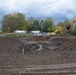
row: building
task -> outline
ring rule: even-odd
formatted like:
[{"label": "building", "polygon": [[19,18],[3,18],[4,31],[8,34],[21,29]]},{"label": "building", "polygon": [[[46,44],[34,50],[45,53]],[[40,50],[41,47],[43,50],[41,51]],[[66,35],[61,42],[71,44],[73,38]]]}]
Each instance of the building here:
[{"label": "building", "polygon": [[16,30],[15,33],[26,33],[26,30]]}]

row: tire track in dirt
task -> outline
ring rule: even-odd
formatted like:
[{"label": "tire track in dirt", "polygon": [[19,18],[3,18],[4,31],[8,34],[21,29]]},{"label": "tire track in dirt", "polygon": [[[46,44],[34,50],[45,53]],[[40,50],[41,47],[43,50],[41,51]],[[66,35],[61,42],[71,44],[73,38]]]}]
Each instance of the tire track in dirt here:
[{"label": "tire track in dirt", "polygon": [[76,74],[76,63],[68,63],[70,64],[66,63],[68,64],[62,64],[48,65],[34,65],[20,66],[0,66],[0,74],[29,74],[27,75],[32,74]]}]

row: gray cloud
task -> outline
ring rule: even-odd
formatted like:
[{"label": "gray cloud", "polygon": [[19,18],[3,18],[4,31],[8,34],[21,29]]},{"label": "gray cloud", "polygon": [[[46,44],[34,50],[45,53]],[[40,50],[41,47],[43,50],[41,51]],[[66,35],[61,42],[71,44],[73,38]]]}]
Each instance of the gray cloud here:
[{"label": "gray cloud", "polygon": [[58,20],[58,17],[60,21],[60,18],[64,20],[64,18],[67,19],[65,18],[72,19],[74,17],[76,17],[75,13],[76,15],[76,10],[75,12],[76,8],[76,0],[69,0],[71,1],[67,0],[2,0],[0,3],[0,14],[1,12],[0,17],[1,17],[6,14],[8,13],[15,12],[20,12],[24,13],[27,18],[33,16],[31,17],[41,18],[52,17]]}]

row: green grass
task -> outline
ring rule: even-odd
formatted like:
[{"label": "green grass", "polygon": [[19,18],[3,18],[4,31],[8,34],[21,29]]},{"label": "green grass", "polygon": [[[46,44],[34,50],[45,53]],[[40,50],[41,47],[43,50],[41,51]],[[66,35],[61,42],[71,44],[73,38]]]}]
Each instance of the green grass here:
[{"label": "green grass", "polygon": [[23,37],[32,36],[30,35],[26,33],[27,34],[23,33],[9,33],[11,34],[7,34],[3,37]]}]

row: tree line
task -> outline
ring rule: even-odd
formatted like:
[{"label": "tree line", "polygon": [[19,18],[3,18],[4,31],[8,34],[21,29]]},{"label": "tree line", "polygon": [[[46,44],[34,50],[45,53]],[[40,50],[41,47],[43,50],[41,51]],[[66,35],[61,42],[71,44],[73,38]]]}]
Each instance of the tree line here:
[{"label": "tree line", "polygon": [[[55,29],[59,26],[61,26],[64,33],[68,32],[67,31],[65,27],[67,26],[65,25],[67,25],[71,22],[68,20],[66,20],[62,22],[59,22],[56,26],[54,20],[53,19],[49,17],[45,19],[37,19],[33,17],[31,17],[28,19],[26,19],[24,14],[19,12],[14,12],[9,14],[4,15],[1,21],[2,25],[1,29],[2,29],[3,32],[14,32],[16,30],[25,30],[29,32],[33,30],[40,30],[42,32],[50,32],[55,31]],[[70,30],[69,31],[70,34],[76,34],[76,26],[72,26]]]}]

